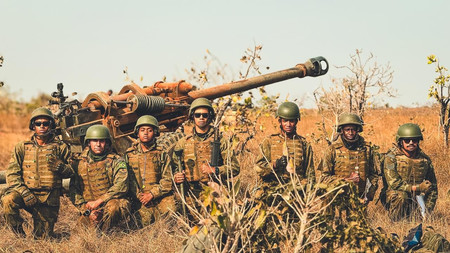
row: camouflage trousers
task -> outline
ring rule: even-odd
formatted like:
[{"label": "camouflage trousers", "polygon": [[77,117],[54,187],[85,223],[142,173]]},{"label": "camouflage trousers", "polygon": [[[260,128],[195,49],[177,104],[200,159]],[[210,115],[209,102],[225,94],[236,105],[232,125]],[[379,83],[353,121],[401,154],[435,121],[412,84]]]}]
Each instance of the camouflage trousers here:
[{"label": "camouflage trousers", "polygon": [[45,203],[38,203],[31,207],[27,207],[24,202],[22,197],[17,191],[13,190],[8,190],[2,198],[2,202],[4,213],[5,220],[9,227],[15,232],[24,235],[22,225],[24,221],[20,214],[20,208],[25,210],[32,215],[33,221],[33,234],[34,238],[38,239],[42,239],[47,238],[54,236],[54,227],[58,217],[59,206],[51,206]]},{"label": "camouflage trousers", "polygon": [[388,210],[390,218],[395,221],[400,220],[404,218],[409,218],[411,215],[420,213],[420,208],[415,200],[412,195],[406,192],[402,191],[388,190],[386,193],[386,202],[384,205],[387,210]]},{"label": "camouflage trousers", "polygon": [[186,211],[186,218],[195,224],[199,221],[195,215],[189,210],[193,208],[200,212],[202,212],[201,206],[198,201],[203,202],[204,198],[203,193],[203,183],[199,182],[190,182],[185,184],[184,203],[182,199],[181,192],[178,185],[178,191],[175,192],[175,199],[176,209],[180,212]]},{"label": "camouflage trousers", "polygon": [[130,202],[126,199],[111,199],[99,209],[101,214],[99,220],[95,222],[89,219],[89,216],[85,216],[80,212],[80,217],[77,223],[78,226],[87,227],[91,228],[94,227],[104,232],[109,232],[113,228],[123,226],[123,229],[128,229],[128,226],[131,215],[131,206]]},{"label": "camouflage trousers", "polygon": [[171,211],[175,212],[176,210],[175,200],[173,195],[169,195],[152,202],[148,207],[140,205],[140,208],[134,213],[133,217],[136,222],[138,227],[142,227],[147,226],[153,223],[170,215]]}]

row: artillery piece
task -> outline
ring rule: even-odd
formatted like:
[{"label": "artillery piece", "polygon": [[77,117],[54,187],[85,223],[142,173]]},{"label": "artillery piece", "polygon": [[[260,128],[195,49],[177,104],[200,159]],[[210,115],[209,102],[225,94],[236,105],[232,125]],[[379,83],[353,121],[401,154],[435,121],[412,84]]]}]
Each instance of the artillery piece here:
[{"label": "artillery piece", "polygon": [[[58,84],[58,91],[52,93],[51,104],[58,104],[59,109],[55,114],[57,121],[57,134],[61,135],[62,140],[70,145],[73,153],[81,153],[85,135],[88,128],[93,125],[100,124],[107,126],[112,136],[114,149],[119,153],[124,153],[133,141],[131,137],[137,120],[141,115],[154,115],[160,123],[161,132],[167,132],[174,131],[188,119],[188,109],[192,101],[197,98],[204,97],[212,100],[221,97],[249,90],[255,88],[297,77],[302,78],[308,76],[317,77],[327,73],[329,66],[327,61],[323,56],[310,59],[304,63],[291,68],[225,84],[201,90],[197,90],[195,86],[183,81],[171,83],[159,82],[147,87],[141,87],[133,83],[124,86],[116,96],[110,96],[104,92],[95,92],[88,95],[82,103],[77,100],[68,101],[63,92],[63,84]],[[5,177],[1,171],[0,176],[0,184],[5,182]]]}]

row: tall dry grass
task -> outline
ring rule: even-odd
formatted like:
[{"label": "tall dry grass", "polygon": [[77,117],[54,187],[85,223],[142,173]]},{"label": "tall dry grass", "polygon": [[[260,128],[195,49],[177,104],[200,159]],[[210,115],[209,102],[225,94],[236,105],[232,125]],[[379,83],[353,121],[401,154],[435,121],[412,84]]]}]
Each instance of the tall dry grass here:
[{"label": "tall dry grass", "polygon": [[[56,228],[56,232],[69,235],[60,242],[46,241],[34,241],[29,237],[22,239],[18,239],[5,228],[4,218],[0,217],[0,233],[2,234],[0,242],[0,251],[9,252],[21,252],[28,250],[35,252],[122,252],[127,251],[150,252],[173,252],[179,250],[186,235],[183,229],[168,226],[162,221],[142,230],[128,234],[117,234],[99,237],[88,231],[74,232],[77,215],[75,210],[66,198],[63,198],[59,219]],[[415,108],[375,109],[367,111],[363,136],[374,144],[380,146],[380,150],[384,152],[392,146],[398,126],[404,123],[411,122],[419,124],[424,131],[424,140],[421,144],[422,149],[432,158],[438,181],[439,196],[434,215],[423,225],[431,225],[445,237],[450,239],[450,197],[449,193],[450,187],[450,165],[449,152],[443,147],[438,127],[438,109],[430,107]],[[30,133],[27,129],[28,116],[20,116],[0,114],[0,171],[6,168],[12,148],[18,141],[29,138]],[[259,150],[258,146],[265,135],[278,131],[276,121],[271,117],[259,117],[257,129],[262,129],[254,139],[250,140],[240,158],[241,168],[241,181],[246,184],[251,185],[255,184],[257,177],[253,169]],[[321,117],[316,110],[302,110],[302,119],[298,126],[298,132],[309,140],[313,147],[316,166],[326,146],[326,142],[318,139],[321,133],[318,125],[321,121]],[[397,233],[402,239],[410,228],[417,225],[420,221],[405,221],[392,223],[380,203],[373,202],[369,205],[368,216],[373,227],[381,226],[389,233]],[[25,214],[27,222],[26,231],[30,232],[31,224],[30,215]],[[331,122],[326,121],[331,133]],[[331,115],[326,116],[331,119]]]}]

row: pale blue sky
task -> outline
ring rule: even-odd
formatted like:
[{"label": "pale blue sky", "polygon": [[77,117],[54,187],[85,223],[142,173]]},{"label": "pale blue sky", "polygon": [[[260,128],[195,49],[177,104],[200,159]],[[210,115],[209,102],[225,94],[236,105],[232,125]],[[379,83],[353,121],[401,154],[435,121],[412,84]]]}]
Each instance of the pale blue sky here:
[{"label": "pale blue sky", "polygon": [[[165,76],[170,80],[186,78],[184,71],[193,62],[200,62],[207,48],[223,62],[230,64],[237,72],[241,67],[239,59],[247,47],[252,47],[255,43],[263,45],[261,66],[270,66],[272,71],[291,67],[308,59],[320,55],[327,58],[331,66],[329,73],[325,77],[290,81],[272,85],[267,90],[272,93],[280,93],[283,98],[289,93],[291,98],[310,96],[319,85],[329,85],[332,77],[341,77],[344,73],[333,66],[349,64],[349,56],[357,48],[375,55],[379,63],[390,63],[394,72],[393,88],[398,89],[400,96],[387,101],[392,105],[412,106],[415,101],[422,105],[429,102],[426,93],[435,76],[434,68],[426,63],[426,55],[436,54],[443,64],[450,67],[449,1],[237,1],[72,1],[64,0],[22,1],[0,0],[0,54],[5,57],[4,66],[0,70],[0,78],[13,91],[20,91],[24,99],[32,97],[40,91],[48,93],[54,91],[58,82],[63,82],[67,93],[76,91],[82,95],[111,88],[117,91],[125,84],[122,71],[127,65],[130,75],[135,79],[144,76],[144,84],[149,85]],[[306,105],[313,107],[312,98]]]}]

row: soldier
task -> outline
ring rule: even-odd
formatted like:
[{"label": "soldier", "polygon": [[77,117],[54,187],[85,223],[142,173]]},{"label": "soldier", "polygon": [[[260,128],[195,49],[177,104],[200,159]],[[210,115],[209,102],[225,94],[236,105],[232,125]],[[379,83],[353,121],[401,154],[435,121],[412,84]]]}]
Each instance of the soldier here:
[{"label": "soldier", "polygon": [[229,177],[236,176],[239,172],[239,164],[232,150],[229,149],[227,141],[221,136],[219,136],[220,146],[219,165],[215,167],[210,166],[211,161],[212,143],[214,139],[214,128],[210,125],[215,115],[211,102],[205,98],[198,98],[191,104],[189,112],[189,117],[194,123],[194,127],[191,135],[186,136],[178,141],[174,148],[174,152],[172,156],[173,164],[177,173],[174,174],[174,180],[176,184],[180,185],[180,189],[185,189],[181,193],[185,198],[186,202],[193,207],[199,207],[192,197],[192,195],[199,199],[205,185],[213,179],[219,178],[226,179]]},{"label": "soldier", "polygon": [[[344,113],[339,116],[338,121],[338,137],[326,150],[319,167],[325,177],[331,177],[342,178],[349,182],[353,182],[357,188],[359,197],[364,200],[366,204],[373,199],[378,186],[378,175],[376,165],[376,154],[374,148],[370,143],[365,141],[363,137],[358,134],[363,131],[363,123],[361,119],[358,115]],[[367,187],[367,179],[371,183]]]},{"label": "soldier", "polygon": [[135,187],[129,191],[137,193],[133,206],[133,211],[138,210],[135,216],[141,225],[146,226],[167,215],[171,210],[175,212],[175,204],[172,189],[171,167],[169,166],[167,154],[156,144],[156,137],[159,136],[159,125],[156,118],[150,115],[146,115],[139,118],[135,127],[135,133],[138,138],[138,142],[136,143],[126,151],[125,158],[127,163],[132,170],[130,172],[130,187]]},{"label": "soldier", "polygon": [[290,173],[295,173],[304,184],[309,183],[314,184],[315,180],[315,175],[313,159],[313,152],[311,146],[304,137],[297,134],[297,124],[300,119],[299,107],[294,102],[284,102],[279,106],[276,114],[280,128],[280,132],[269,136],[263,140],[260,146],[261,154],[256,163],[257,167],[255,167],[257,173],[264,183],[265,187],[269,187],[279,184],[278,179],[283,183],[290,182]]},{"label": "soldier", "polygon": [[433,166],[431,160],[422,150],[419,145],[420,140],[423,140],[423,136],[418,124],[407,123],[400,126],[397,132],[396,139],[396,144],[385,155],[383,168],[384,176],[383,180],[387,185],[387,189],[385,198],[381,197],[385,206],[393,220],[398,220],[411,214],[413,210],[418,208],[415,202],[416,195],[424,197],[427,211],[431,211],[434,209],[438,195],[437,182]]},{"label": "soldier", "polygon": [[33,234],[36,239],[41,239],[50,237],[54,237],[54,226],[57,220],[60,204],[60,197],[62,193],[62,178],[69,177],[74,173],[72,167],[67,162],[71,154],[68,146],[56,138],[54,133],[55,121],[52,112],[45,108],[38,108],[32,112],[29,128],[34,134],[29,141],[23,141],[16,145],[6,172],[6,179],[8,186],[2,198],[3,208],[6,222],[11,229],[19,236],[26,236],[22,226],[23,220],[20,214],[20,209],[23,209],[32,214],[34,225]]},{"label": "soldier", "polygon": [[130,202],[126,198],[129,188],[129,182],[127,165],[123,159],[112,151],[110,132],[107,127],[100,125],[95,125],[88,128],[85,138],[85,143],[87,146],[80,156],[73,164],[76,174],[71,180],[70,185],[70,197],[72,202],[78,209],[81,215],[79,223],[87,225],[93,224],[102,231],[109,232],[112,227],[117,225],[130,216]]}]

